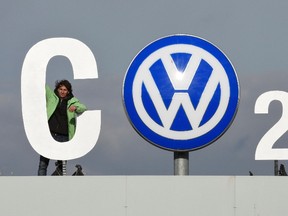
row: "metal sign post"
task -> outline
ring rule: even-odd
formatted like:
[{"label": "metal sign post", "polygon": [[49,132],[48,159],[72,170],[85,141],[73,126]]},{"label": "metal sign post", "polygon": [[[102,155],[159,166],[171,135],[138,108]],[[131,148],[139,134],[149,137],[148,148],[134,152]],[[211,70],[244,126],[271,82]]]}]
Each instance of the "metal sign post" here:
[{"label": "metal sign post", "polygon": [[181,175],[179,176],[185,175],[189,175],[189,152],[174,152],[174,175]]}]

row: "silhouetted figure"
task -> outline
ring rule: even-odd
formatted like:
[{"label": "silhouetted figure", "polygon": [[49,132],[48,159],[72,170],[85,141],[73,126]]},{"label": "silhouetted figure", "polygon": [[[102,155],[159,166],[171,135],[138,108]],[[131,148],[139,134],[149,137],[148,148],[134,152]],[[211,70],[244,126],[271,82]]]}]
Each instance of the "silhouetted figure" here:
[{"label": "silhouetted figure", "polygon": [[84,176],[84,172],[83,174],[81,165],[76,164],[78,165],[74,166],[78,169],[73,173],[72,177],[73,176]]},{"label": "silhouetted figure", "polygon": [[55,162],[56,169],[55,170],[52,174],[52,176],[63,176],[62,167],[62,162],[61,164],[58,160],[57,162]]},{"label": "silhouetted figure", "polygon": [[285,168],[283,164],[280,165],[279,175],[282,176],[287,176],[287,174],[285,170]]},{"label": "silhouetted figure", "polygon": [[249,175],[252,176],[253,176],[253,174],[250,170],[249,172]]}]

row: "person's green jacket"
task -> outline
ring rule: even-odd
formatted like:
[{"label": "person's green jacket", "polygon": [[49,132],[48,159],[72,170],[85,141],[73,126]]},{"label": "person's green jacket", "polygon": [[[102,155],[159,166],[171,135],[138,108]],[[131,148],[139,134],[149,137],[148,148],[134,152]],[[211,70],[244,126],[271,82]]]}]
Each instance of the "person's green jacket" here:
[{"label": "person's green jacket", "polygon": [[[80,102],[77,98],[73,97],[67,102],[67,108],[68,126],[68,132],[69,140],[72,139],[75,133],[76,129],[76,118],[77,114],[80,114],[87,110],[86,106]],[[59,100],[59,98],[55,93],[50,87],[46,85],[46,103],[47,115],[48,121],[54,112],[58,104]],[[72,104],[78,108],[74,111],[76,112],[70,112],[68,109]]]}]

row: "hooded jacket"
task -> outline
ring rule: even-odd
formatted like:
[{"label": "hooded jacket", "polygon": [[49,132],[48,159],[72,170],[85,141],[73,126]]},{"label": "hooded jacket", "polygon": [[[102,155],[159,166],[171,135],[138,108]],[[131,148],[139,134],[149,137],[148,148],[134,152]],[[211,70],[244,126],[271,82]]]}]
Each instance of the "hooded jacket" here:
[{"label": "hooded jacket", "polygon": [[[86,106],[80,102],[77,98],[73,96],[72,98],[67,101],[67,109],[68,127],[68,134],[69,140],[72,139],[75,133],[76,129],[76,120],[77,114],[80,114],[87,110]],[[47,115],[48,121],[56,109],[60,99],[59,98],[55,93],[49,86],[46,86],[46,105]],[[73,112],[70,112],[68,109],[72,104],[74,106],[78,108]]]}]

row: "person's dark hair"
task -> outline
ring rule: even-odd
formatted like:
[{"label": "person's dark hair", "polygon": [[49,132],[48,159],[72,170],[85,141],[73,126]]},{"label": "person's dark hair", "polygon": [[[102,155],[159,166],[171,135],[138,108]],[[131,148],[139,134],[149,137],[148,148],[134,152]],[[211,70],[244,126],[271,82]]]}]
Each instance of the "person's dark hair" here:
[{"label": "person's dark hair", "polygon": [[64,86],[66,87],[70,95],[71,93],[72,95],[72,87],[71,83],[67,80],[57,80],[55,83],[55,92],[59,87]]}]

